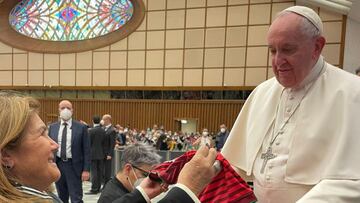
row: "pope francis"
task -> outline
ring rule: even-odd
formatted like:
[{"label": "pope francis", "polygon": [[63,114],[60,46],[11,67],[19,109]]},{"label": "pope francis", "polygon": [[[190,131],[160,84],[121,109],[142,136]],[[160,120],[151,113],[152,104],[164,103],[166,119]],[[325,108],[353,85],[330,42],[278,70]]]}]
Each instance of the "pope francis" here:
[{"label": "pope francis", "polygon": [[289,203],[293,202],[304,203],[341,203],[360,202],[360,78],[344,71],[327,63],[321,55],[325,42],[323,35],[323,26],[320,17],[310,8],[299,6],[292,6],[279,13],[269,29],[267,38],[272,60],[272,66],[275,77],[264,82],[255,89],[245,103],[221,152],[242,175],[253,176],[254,184],[254,191],[260,203]]}]

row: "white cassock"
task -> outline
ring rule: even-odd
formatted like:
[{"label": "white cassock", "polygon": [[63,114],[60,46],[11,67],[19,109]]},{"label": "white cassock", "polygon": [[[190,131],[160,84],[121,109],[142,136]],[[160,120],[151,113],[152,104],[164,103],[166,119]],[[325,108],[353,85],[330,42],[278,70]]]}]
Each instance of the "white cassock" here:
[{"label": "white cassock", "polygon": [[[305,79],[299,89],[292,89],[281,86],[275,78],[270,79],[259,85],[252,93],[245,103],[233,127],[222,151],[225,158],[234,166],[246,172],[248,176],[254,175],[254,191],[260,203],[285,203],[289,202],[308,203],[341,203],[346,202],[360,203],[360,78],[355,75],[348,73],[325,62],[321,56],[311,72]],[[260,172],[265,160],[260,157],[267,149],[273,139],[272,152],[277,156],[267,161],[263,173]],[[285,121],[288,121],[281,130]],[[278,137],[274,138],[279,131]]]}]

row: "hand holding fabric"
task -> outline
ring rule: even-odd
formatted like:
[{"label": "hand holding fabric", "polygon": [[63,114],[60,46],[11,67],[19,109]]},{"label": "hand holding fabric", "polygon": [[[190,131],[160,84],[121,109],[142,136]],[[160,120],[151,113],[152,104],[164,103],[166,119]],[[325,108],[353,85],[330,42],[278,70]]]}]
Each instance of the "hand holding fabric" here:
[{"label": "hand holding fabric", "polygon": [[148,196],[151,199],[159,195],[159,194],[168,190],[168,185],[164,183],[160,183],[152,181],[149,177],[147,177],[141,182],[140,186]]},{"label": "hand holding fabric", "polygon": [[213,148],[208,148],[207,146],[203,146],[198,150],[194,156],[189,162],[185,164],[179,175],[178,179],[178,183],[180,183],[186,186],[197,196],[203,189],[212,179],[216,175],[216,171],[213,165],[215,161],[217,154],[216,150]]}]

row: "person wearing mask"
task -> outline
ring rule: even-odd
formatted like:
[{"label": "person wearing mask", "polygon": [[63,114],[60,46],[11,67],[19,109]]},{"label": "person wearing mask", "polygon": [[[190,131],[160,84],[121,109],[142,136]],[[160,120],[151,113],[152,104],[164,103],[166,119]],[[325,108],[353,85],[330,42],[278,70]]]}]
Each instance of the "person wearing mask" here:
[{"label": "person wearing mask", "polygon": [[72,203],[76,203],[83,202],[82,197],[83,197],[82,182],[88,180],[90,175],[89,171],[90,171],[91,160],[90,141],[87,127],[76,120],[72,119],[73,109],[71,102],[67,100],[62,100],[59,104],[59,109],[60,121],[52,124],[49,127],[49,136],[60,146],[55,157],[56,163],[61,173],[61,177],[56,183],[56,189],[61,200],[65,203],[69,203],[69,195]]},{"label": "person wearing mask", "polygon": [[116,137],[116,131],[112,124],[112,118],[110,114],[104,114],[102,118],[103,123],[103,127],[106,133],[105,138],[104,145],[103,147],[105,155],[104,160],[104,186],[110,180],[111,174],[112,158],[114,154],[115,143]]},{"label": "person wearing mask", "polygon": [[62,201],[50,191],[51,184],[60,178],[60,172],[54,161],[54,154],[60,146],[48,136],[47,127],[38,115],[40,105],[38,101],[30,97],[11,91],[0,91],[0,157],[1,161],[0,172],[0,202],[26,202],[49,203],[61,203]]},{"label": "person wearing mask", "polygon": [[[130,202],[135,203],[148,203],[159,194],[168,190],[168,185],[164,183],[154,182],[148,176],[150,171],[154,165],[160,162],[160,156],[156,154],[154,148],[144,144],[136,144],[126,147],[120,159],[121,168],[114,178],[109,181],[102,193],[97,203],[105,203],[109,202],[116,203],[126,203]],[[216,155],[215,149],[204,146],[199,149],[191,160],[185,164],[183,169],[180,172],[177,183],[158,203],[192,203],[199,202],[198,196],[203,189],[212,179],[218,171],[214,166]]]},{"label": "person wearing mask", "polygon": [[112,202],[116,199],[134,190],[136,185],[141,182],[142,179],[148,176],[148,172],[152,169],[153,166],[160,163],[161,158],[156,152],[154,148],[148,145],[138,143],[131,145],[125,147],[121,155],[119,170],[113,178],[106,185],[102,192],[98,201],[98,203],[105,203]]},{"label": "person wearing mask", "polygon": [[209,135],[208,129],[206,128],[204,128],[200,137],[195,141],[193,145],[196,145],[200,147],[205,146],[212,146],[212,140],[210,136]]},{"label": "person wearing mask", "polygon": [[259,202],[278,203],[288,203],[292,202],[303,203],[321,202],[334,203],[349,203],[360,202],[360,136],[360,88],[360,78],[326,62],[321,54],[326,41],[323,32],[323,24],[318,14],[310,8],[302,6],[292,6],[281,11],[271,24],[267,36],[267,40],[272,61],[272,66],[275,77],[268,80],[257,86],[245,103],[239,115],[221,152],[228,161],[242,174],[254,177],[254,191]]},{"label": "person wearing mask", "polygon": [[223,147],[226,141],[229,134],[229,130],[228,132],[226,125],[225,124],[221,124],[220,126],[220,130],[216,136],[216,142],[215,140],[216,146],[217,151],[221,151],[221,150]]},{"label": "person wearing mask", "polygon": [[102,181],[104,164],[104,157],[105,157],[103,148],[105,140],[105,131],[100,125],[100,117],[98,116],[94,116],[93,119],[93,128],[89,129],[90,142],[91,152],[91,183],[92,181],[91,189],[87,194],[96,194],[100,192],[101,185]]}]

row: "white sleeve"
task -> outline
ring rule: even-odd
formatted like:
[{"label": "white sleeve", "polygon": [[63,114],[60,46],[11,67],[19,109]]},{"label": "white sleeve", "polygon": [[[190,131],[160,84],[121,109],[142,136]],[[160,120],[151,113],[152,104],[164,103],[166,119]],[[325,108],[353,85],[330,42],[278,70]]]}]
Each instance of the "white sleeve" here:
[{"label": "white sleeve", "polygon": [[297,203],[340,203],[338,202],[345,203],[351,203],[360,202],[360,180],[333,180],[327,179],[322,181],[316,185],[299,200],[298,199]]},{"label": "white sleeve", "polygon": [[194,202],[195,203],[200,203],[200,202],[196,195],[186,186],[180,183],[175,184],[174,186],[179,188],[186,192],[191,198]]}]

